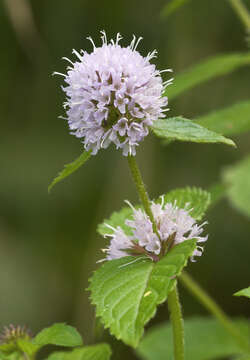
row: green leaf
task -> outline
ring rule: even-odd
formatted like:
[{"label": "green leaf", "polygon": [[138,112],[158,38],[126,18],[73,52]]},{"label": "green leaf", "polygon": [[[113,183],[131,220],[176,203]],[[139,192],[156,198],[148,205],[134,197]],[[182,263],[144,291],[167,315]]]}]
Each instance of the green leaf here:
[{"label": "green leaf", "polygon": [[49,356],[47,360],[109,360],[111,356],[111,350],[109,345],[107,344],[99,344],[97,345],[87,346],[82,348],[74,349],[73,351],[67,352],[57,352],[53,353]]},{"label": "green leaf", "polygon": [[82,340],[81,336],[77,331],[76,329],[70,326],[63,323],[57,323],[45,329],[38,333],[34,339],[34,344],[41,346],[47,345],[49,344],[61,346],[71,347],[78,346],[82,345]]},{"label": "green leaf", "polygon": [[250,217],[250,156],[247,156],[245,159],[236,164],[226,169],[223,174],[223,178],[227,187],[227,195],[233,206],[245,215]]},{"label": "green leaf", "polygon": [[7,353],[5,354],[11,353],[17,350],[17,347],[15,342],[9,342],[11,343],[6,343],[0,344],[0,352]]},{"label": "green leaf", "polygon": [[227,136],[236,135],[250,131],[250,101],[245,101],[238,103],[224,109],[215,111],[200,117],[195,122],[207,128],[212,131],[214,131]]},{"label": "green leaf", "polygon": [[[206,211],[210,204],[210,200],[211,198],[210,193],[200,188],[192,187],[193,188],[187,187],[173,190],[164,195],[164,203],[170,202],[172,203],[176,202],[177,207],[183,208],[186,206],[187,209],[191,209],[190,214],[197,220],[201,220]],[[97,230],[99,234],[103,235],[107,234],[111,234],[114,232],[107,225],[107,224],[115,228],[119,226],[122,228],[127,235],[131,235],[131,229],[125,223],[125,219],[131,219],[133,212],[130,207],[125,207],[118,212],[114,212],[109,219],[104,220],[104,222],[98,226]],[[155,200],[156,202],[161,203],[161,197]],[[134,206],[137,208],[140,206]],[[189,204],[187,207],[187,203]]]},{"label": "green leaf", "polygon": [[[207,360],[227,357],[242,353],[242,351],[231,335],[225,331],[218,321],[212,318],[204,317],[199,317],[195,318],[185,319],[184,327],[185,331],[185,360]],[[173,348],[172,329],[170,324],[164,324],[150,329],[144,337],[137,350],[138,355],[145,360],[174,360],[173,354],[174,350]],[[240,331],[248,337],[248,321],[236,321],[235,324],[239,326]]]},{"label": "green leaf", "polygon": [[[22,354],[25,353],[28,355],[32,356],[38,351],[39,347],[38,345],[33,344],[32,339],[24,338],[20,338],[15,340],[14,340],[9,343],[5,343],[0,345],[0,355],[3,354],[6,356],[10,356],[12,354],[16,354],[12,357],[15,358],[19,354],[22,359]],[[0,359],[2,359],[1,356]]]},{"label": "green leaf", "polygon": [[242,66],[250,64],[250,54],[240,53],[229,54],[216,56],[205,60],[197,64],[192,66],[175,77],[174,84],[166,89],[165,94],[171,100],[183,93],[183,92],[191,89],[200,84],[212,79],[220,76],[225,75],[233,71]]},{"label": "green leaf", "polygon": [[0,352],[0,359],[3,360],[24,360],[23,354],[22,354],[19,352],[14,352],[10,354],[5,354]]},{"label": "green leaf", "polygon": [[131,235],[131,228],[125,224],[125,220],[127,219],[131,219],[132,213],[133,215],[133,210],[129,207],[125,207],[120,210],[121,211],[115,212],[113,213],[110,218],[103,221],[103,223],[98,225],[97,232],[102,235],[108,234],[112,234],[114,232],[107,225],[114,227],[120,226],[124,231],[127,235]]},{"label": "green leaf", "polygon": [[70,163],[65,165],[64,169],[60,172],[56,178],[52,181],[48,188],[49,193],[51,190],[56,184],[64,179],[73,173],[77,170],[83,165],[84,165],[86,161],[90,158],[91,154],[91,151],[86,152],[86,151],[82,153],[77,159]]},{"label": "green leaf", "polygon": [[236,296],[244,296],[250,298],[250,287],[243,289],[233,294]]},{"label": "green leaf", "polygon": [[176,202],[176,205],[180,208],[185,208],[190,211],[190,215],[197,220],[201,220],[210,204],[211,200],[210,193],[200,188],[192,187],[193,188],[187,187],[186,188],[176,189],[171,191],[164,196],[164,203],[170,202],[172,203]]},{"label": "green leaf", "polygon": [[32,339],[29,340],[25,339],[18,339],[17,341],[17,345],[20,350],[21,351],[32,357],[39,349],[41,347],[38,345],[33,343]]},{"label": "green leaf", "polygon": [[191,0],[170,0],[164,7],[161,12],[161,16],[163,17],[167,17],[176,11],[181,7]]},{"label": "green leaf", "polygon": [[91,301],[96,307],[96,315],[100,317],[105,327],[110,329],[110,333],[114,335],[125,343],[134,347],[137,346],[142,335],[146,324],[155,314],[158,305],[166,301],[168,294],[174,287],[176,283],[176,277],[180,274],[188,259],[192,254],[196,245],[196,240],[188,240],[173,247],[159,262],[155,263],[148,259],[141,259],[136,262],[134,257],[124,257],[119,259],[108,261],[98,269],[90,280]]},{"label": "green leaf", "polygon": [[224,143],[228,145],[235,146],[234,142],[230,139],[226,138],[219,134],[209,130],[194,122],[190,120],[186,119],[182,117],[175,117],[171,118],[155,120],[151,128],[156,136],[165,139],[176,140],[181,141],[201,143]]}]

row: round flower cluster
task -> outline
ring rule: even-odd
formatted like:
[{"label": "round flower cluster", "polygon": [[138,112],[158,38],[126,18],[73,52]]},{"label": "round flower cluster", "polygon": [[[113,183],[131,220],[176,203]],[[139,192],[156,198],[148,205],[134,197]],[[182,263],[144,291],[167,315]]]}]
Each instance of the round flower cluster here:
[{"label": "round flower cluster", "polygon": [[9,326],[4,327],[3,332],[0,336],[0,344],[9,343],[11,343],[16,341],[19,339],[27,339],[31,338],[31,334],[29,329],[28,329],[24,326],[15,326],[11,324]]},{"label": "round flower cluster", "polygon": [[[106,234],[105,237],[110,236],[111,240],[108,248],[103,250],[107,253],[106,258],[108,260],[115,259],[130,255],[145,255],[154,261],[158,261],[169,250],[175,245],[189,239],[196,239],[198,244],[206,241],[209,236],[200,236],[203,231],[203,226],[206,222],[200,225],[190,216],[186,205],[185,209],[178,208],[175,204],[168,203],[164,204],[164,199],[162,196],[162,204],[151,202],[151,209],[156,225],[158,234],[154,233],[152,223],[147,214],[141,209],[136,209],[129,203],[133,211],[133,220],[126,220],[125,224],[131,228],[131,235],[126,234],[121,227],[114,228],[105,224],[113,230],[113,234]],[[191,260],[194,260],[194,256],[201,256],[203,251],[202,247],[198,245],[194,251]]]},{"label": "round flower cluster", "polygon": [[141,56],[136,49],[141,39],[134,36],[132,41],[128,47],[122,47],[118,44],[122,37],[117,33],[116,41],[112,40],[108,41],[104,30],[102,36],[102,47],[96,47],[92,39],[88,38],[93,43],[93,52],[89,54],[83,50],[79,52],[72,50],[78,59],[75,63],[64,57],[72,65],[67,68],[67,74],[55,73],[64,76],[67,86],[63,88],[68,100],[63,104],[66,111],[69,126],[75,136],[83,139],[83,143],[86,150],[90,150],[94,156],[101,148],[106,148],[113,142],[117,148],[121,148],[124,155],[135,155],[137,146],[149,132],[148,127],[152,125],[154,120],[164,117],[164,112],[168,110],[166,107],[168,102],[167,97],[161,95],[167,86],[171,83],[172,79],[162,82],[161,73],[149,61],[156,56],[156,50],[145,57]]}]

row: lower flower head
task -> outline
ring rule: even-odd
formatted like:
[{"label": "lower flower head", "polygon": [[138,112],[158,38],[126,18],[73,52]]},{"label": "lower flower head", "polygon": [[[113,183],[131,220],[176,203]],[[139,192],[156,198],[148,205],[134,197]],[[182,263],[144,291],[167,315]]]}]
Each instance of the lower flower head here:
[{"label": "lower flower head", "polygon": [[19,325],[15,326],[11,324],[11,325],[4,327],[3,331],[0,336],[0,343],[13,343],[17,341],[19,339],[29,339],[31,336],[30,330],[25,327],[27,326],[21,326]]},{"label": "lower flower head", "polygon": [[163,117],[168,101],[162,94],[166,86],[170,84],[172,79],[165,82],[162,81],[161,74],[149,61],[156,56],[156,50],[144,57],[136,50],[137,46],[141,39],[134,38],[128,47],[122,47],[118,44],[122,37],[118,33],[115,41],[111,39],[108,43],[105,32],[102,32],[102,47],[96,47],[93,40],[89,38],[93,45],[93,52],[89,54],[83,50],[79,52],[72,50],[78,59],[75,63],[67,59],[70,63],[67,74],[54,73],[65,76],[66,87],[62,87],[67,97],[65,104],[69,126],[75,136],[83,139],[85,150],[91,150],[94,156],[101,148],[107,148],[110,143],[114,143],[116,147],[122,149],[123,155],[135,155],[137,146],[148,133],[148,126],[152,125],[154,120]]},{"label": "lower flower head", "polygon": [[196,239],[198,245],[194,251],[191,260],[194,260],[194,256],[202,256],[203,248],[198,244],[205,242],[209,236],[201,236],[203,231],[203,227],[206,223],[198,225],[193,217],[189,213],[187,206],[183,209],[178,207],[174,204],[168,203],[164,204],[164,199],[162,196],[162,204],[151,202],[151,208],[157,229],[157,235],[153,230],[153,226],[151,221],[147,214],[141,209],[136,209],[129,204],[133,210],[133,220],[125,220],[125,224],[131,229],[131,235],[126,234],[121,227],[113,228],[112,226],[113,233],[105,235],[111,237],[110,245],[105,250],[107,260],[115,259],[130,255],[134,256],[145,255],[154,261],[158,261],[168,251],[177,244],[190,239]]}]

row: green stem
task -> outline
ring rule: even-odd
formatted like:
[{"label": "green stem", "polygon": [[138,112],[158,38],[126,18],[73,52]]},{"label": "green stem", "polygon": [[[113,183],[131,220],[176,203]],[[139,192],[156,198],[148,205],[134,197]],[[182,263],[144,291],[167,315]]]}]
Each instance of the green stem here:
[{"label": "green stem", "polygon": [[229,0],[233,9],[234,9],[237,14],[241,20],[247,31],[250,31],[250,15],[248,10],[244,3],[243,4],[242,0]]},{"label": "green stem", "polygon": [[177,284],[176,286],[168,295],[168,306],[170,313],[170,317],[172,325],[173,332],[174,346],[174,356],[175,360],[184,360],[184,328],[181,307],[177,288]]},{"label": "green stem", "polygon": [[247,338],[244,337],[230,319],[212,298],[207,294],[205,290],[200,287],[192,278],[190,275],[183,271],[179,278],[179,279],[184,285],[200,302],[204,307],[214,315],[223,326],[235,339],[240,347],[244,350],[250,351],[250,346]]},{"label": "green stem", "polygon": [[[232,322],[230,319],[216,303],[186,272],[182,272],[181,276],[179,278],[182,282],[195,297],[217,318],[224,327],[235,339],[241,348],[245,350],[250,351],[250,346],[248,340],[243,336],[241,334],[238,329]],[[158,234],[156,224],[154,220],[150,205],[150,201],[147,194],[142,178],[141,174],[134,157],[128,155],[128,161],[132,176],[134,181],[141,201],[145,210],[153,224],[154,231]]]},{"label": "green stem", "polygon": [[146,213],[149,217],[152,223],[154,232],[159,236],[157,228],[152,212],[149,199],[141,174],[134,156],[128,156],[128,162],[133,180],[136,186],[137,191],[142,204]]},{"label": "green stem", "polygon": [[[183,322],[177,289],[176,287],[168,296],[168,303],[173,330],[174,351],[175,355],[175,360],[184,360],[184,335]],[[128,156],[128,161],[132,176],[138,192],[141,201],[144,208],[152,223],[154,232],[159,236],[156,224],[153,216],[148,195],[144,184],[142,178],[140,171],[136,162],[135,157],[131,156]]]}]

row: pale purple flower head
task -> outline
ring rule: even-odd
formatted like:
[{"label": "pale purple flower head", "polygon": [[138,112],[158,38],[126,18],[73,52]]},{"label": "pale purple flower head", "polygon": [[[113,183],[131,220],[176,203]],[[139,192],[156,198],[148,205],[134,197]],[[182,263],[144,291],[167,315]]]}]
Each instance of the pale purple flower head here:
[{"label": "pale purple flower head", "polygon": [[183,209],[178,207],[174,204],[168,203],[164,204],[164,199],[162,196],[162,204],[151,202],[151,208],[157,228],[158,234],[154,233],[152,223],[147,214],[141,209],[136,209],[129,203],[133,210],[133,220],[125,220],[125,224],[131,228],[131,235],[126,234],[123,229],[119,227],[115,228],[109,226],[114,233],[105,235],[111,237],[110,245],[104,250],[106,253],[106,260],[110,260],[119,258],[130,255],[136,256],[140,255],[144,255],[150,258],[154,261],[158,261],[168,251],[175,245],[190,239],[196,239],[198,245],[194,251],[191,260],[194,260],[194,256],[202,256],[203,248],[198,244],[205,242],[209,236],[201,236],[205,222],[200,225],[198,225],[187,209],[188,205]]},{"label": "pale purple flower head", "polygon": [[74,62],[64,57],[70,64],[67,69],[66,75],[57,73],[64,76],[67,85],[63,88],[68,100],[63,104],[66,111],[69,126],[75,136],[83,139],[83,143],[86,150],[91,150],[94,156],[101,148],[107,148],[110,143],[114,143],[117,149],[122,149],[123,155],[135,155],[137,146],[149,132],[148,127],[152,125],[154,120],[164,117],[168,101],[167,97],[162,95],[167,85],[171,83],[172,79],[163,82],[160,71],[156,70],[155,65],[149,61],[156,56],[156,50],[144,57],[136,50],[137,46],[141,39],[134,36],[129,46],[121,47],[119,43],[121,36],[117,34],[116,41],[112,40],[108,41],[105,32],[102,30],[102,46],[96,47],[93,40],[89,38],[93,45],[93,51],[89,54],[83,50],[79,52],[72,50],[78,59]]}]

